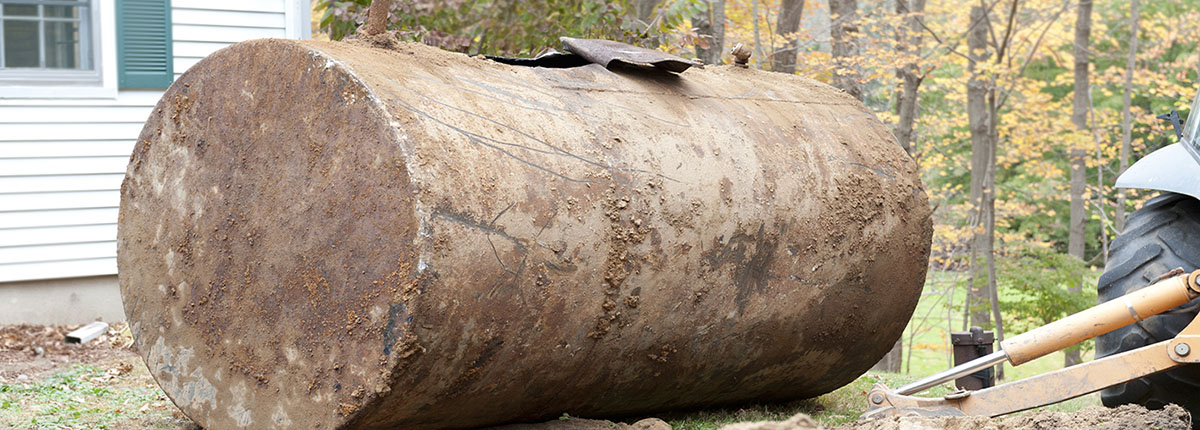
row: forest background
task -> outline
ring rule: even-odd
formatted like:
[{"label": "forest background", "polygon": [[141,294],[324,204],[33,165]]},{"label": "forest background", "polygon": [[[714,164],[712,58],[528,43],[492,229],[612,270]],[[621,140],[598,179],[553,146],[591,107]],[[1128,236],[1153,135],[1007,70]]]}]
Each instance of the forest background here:
[{"label": "forest background", "polygon": [[[564,0],[392,0],[387,25],[403,38],[469,54],[534,56],[560,46],[558,36],[606,38],[669,52],[710,64],[731,63],[730,48],[740,43],[752,51],[749,67],[801,75],[839,87],[859,99],[892,130],[920,168],[934,211],[935,231],[926,292],[903,338],[879,367],[886,370],[926,373],[948,364],[951,333],[976,325],[1010,336],[1096,304],[1096,278],[1109,258],[1109,244],[1123,230],[1125,218],[1156,191],[1114,189],[1114,180],[1131,162],[1177,140],[1170,126],[1154,116],[1176,109],[1185,119],[1196,91],[1200,59],[1200,0],[1140,3],[1136,0],[978,0]],[[369,0],[314,0],[314,34],[336,40],[352,36],[366,20]],[[1085,360],[1090,344],[1060,355],[1054,368]]]}]

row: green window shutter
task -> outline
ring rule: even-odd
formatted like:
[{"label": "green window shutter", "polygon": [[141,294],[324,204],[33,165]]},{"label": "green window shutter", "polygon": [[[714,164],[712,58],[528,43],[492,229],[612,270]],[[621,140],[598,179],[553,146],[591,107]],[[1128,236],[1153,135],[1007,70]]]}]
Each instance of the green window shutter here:
[{"label": "green window shutter", "polygon": [[173,82],[173,66],[171,20],[171,0],[116,0],[116,10],[118,41],[118,83],[120,88],[153,89],[165,89]]}]

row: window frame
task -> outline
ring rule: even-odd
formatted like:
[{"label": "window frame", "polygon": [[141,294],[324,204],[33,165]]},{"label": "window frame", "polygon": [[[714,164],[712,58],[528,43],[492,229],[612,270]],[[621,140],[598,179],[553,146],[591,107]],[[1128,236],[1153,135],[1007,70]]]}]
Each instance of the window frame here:
[{"label": "window frame", "polygon": [[102,0],[89,0],[88,28],[90,41],[88,49],[91,53],[92,70],[80,70],[32,68],[0,69],[0,99],[55,98],[100,99],[115,99],[117,95],[115,8],[115,2]]},{"label": "window frame", "polygon": [[[88,13],[79,17],[81,35],[86,35],[80,39],[80,62],[89,65],[90,69],[69,69],[40,67],[34,68],[0,68],[0,84],[4,81],[14,81],[35,84],[97,85],[100,80],[100,71],[95,53],[97,49],[95,41],[101,36],[96,29],[99,18],[95,5],[96,0],[86,0]],[[45,63],[45,27],[47,22],[67,22],[67,20],[59,20],[42,16],[28,18],[10,18],[14,20],[39,22],[39,63]],[[0,5],[21,4],[43,6],[54,6],[54,0],[17,0],[15,1],[0,1]],[[0,33],[4,28],[6,18],[0,11]],[[4,63],[4,51],[0,48],[0,64]]]}]

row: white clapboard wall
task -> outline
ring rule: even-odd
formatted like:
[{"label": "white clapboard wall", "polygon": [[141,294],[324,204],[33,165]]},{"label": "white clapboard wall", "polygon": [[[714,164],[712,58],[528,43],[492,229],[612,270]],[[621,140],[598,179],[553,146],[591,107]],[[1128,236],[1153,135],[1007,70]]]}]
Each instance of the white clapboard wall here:
[{"label": "white clapboard wall", "polygon": [[[108,275],[116,274],[116,236],[120,186],[129,156],[143,124],[162,93],[158,91],[119,91],[116,99],[0,99],[0,282]],[[259,38],[307,38],[309,0],[172,0],[174,70],[176,77],[207,55],[233,42]]]}]

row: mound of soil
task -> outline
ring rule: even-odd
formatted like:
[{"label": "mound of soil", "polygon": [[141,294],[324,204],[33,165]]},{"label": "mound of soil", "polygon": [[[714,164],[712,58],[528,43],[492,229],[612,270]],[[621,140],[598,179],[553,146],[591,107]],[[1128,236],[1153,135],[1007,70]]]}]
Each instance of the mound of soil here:
[{"label": "mound of soil", "polygon": [[1114,429],[1177,429],[1186,430],[1192,428],[1192,419],[1188,411],[1178,405],[1169,405],[1161,410],[1149,410],[1139,405],[1127,405],[1111,409],[1098,406],[1089,407],[1074,413],[1052,412],[1044,412],[1017,416],[1005,420],[996,429],[1093,429],[1097,428]]},{"label": "mound of soil", "polygon": [[[1187,410],[1175,405],[1169,405],[1161,410],[1151,410],[1135,405],[1126,405],[1113,409],[1096,406],[1090,407],[1071,413],[1048,411],[1033,412],[1003,418],[969,417],[899,417],[850,423],[834,429],[839,430],[1058,430],[1087,430],[1100,428],[1118,430],[1160,429],[1165,430],[1191,430],[1193,421]],[[782,422],[739,423],[726,426],[721,430],[811,430],[824,429],[807,416],[802,414]]]}]

